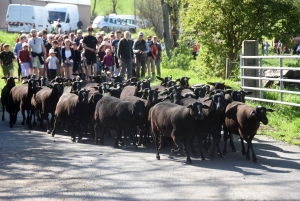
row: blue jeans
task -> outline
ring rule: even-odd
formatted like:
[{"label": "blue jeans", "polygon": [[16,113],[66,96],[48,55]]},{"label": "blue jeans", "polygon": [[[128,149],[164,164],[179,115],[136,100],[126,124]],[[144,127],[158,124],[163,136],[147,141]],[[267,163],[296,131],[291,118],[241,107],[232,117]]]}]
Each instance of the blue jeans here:
[{"label": "blue jeans", "polygon": [[97,72],[101,73],[101,62],[99,61],[97,61]]}]

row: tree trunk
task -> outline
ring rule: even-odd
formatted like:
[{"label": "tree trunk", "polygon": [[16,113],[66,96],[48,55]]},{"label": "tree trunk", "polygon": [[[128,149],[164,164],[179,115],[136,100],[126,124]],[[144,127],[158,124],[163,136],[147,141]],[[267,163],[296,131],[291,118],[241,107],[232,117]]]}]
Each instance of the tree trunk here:
[{"label": "tree trunk", "polygon": [[170,22],[169,18],[170,10],[170,6],[163,0],[161,0],[163,16],[163,20],[164,34],[164,39],[166,51],[168,57],[170,60],[171,56],[170,52],[172,45],[171,41],[170,28]]},{"label": "tree trunk", "polygon": [[116,8],[118,1],[119,0],[112,0],[112,13],[116,13]]},{"label": "tree trunk", "polygon": [[96,5],[97,0],[94,0],[93,11],[92,9],[92,14],[94,17]]},{"label": "tree trunk", "polygon": [[174,0],[176,1],[172,1],[172,11],[171,20],[172,32],[173,48],[177,47],[179,46],[177,41],[179,37],[179,27],[178,29],[179,23],[179,14],[180,4],[181,4],[180,0]]}]

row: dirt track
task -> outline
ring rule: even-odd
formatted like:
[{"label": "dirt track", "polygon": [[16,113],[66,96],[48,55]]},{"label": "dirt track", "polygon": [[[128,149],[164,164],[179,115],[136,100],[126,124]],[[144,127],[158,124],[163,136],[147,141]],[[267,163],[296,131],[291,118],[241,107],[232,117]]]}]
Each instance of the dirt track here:
[{"label": "dirt track", "polygon": [[[127,146],[120,149],[112,148],[113,143],[112,139],[106,136],[104,146],[96,145],[90,140],[85,138],[79,143],[72,143],[66,132],[60,129],[54,138],[44,132],[36,131],[29,133],[26,127],[20,125],[20,118],[14,128],[10,130],[7,118],[4,122],[0,122],[1,139],[0,146],[0,200],[123,200],[300,200],[300,148],[284,143],[275,141],[264,136],[258,136],[254,141],[255,151],[258,157],[258,164],[245,160],[241,153],[233,153],[229,152],[225,158],[217,158],[213,161],[201,161],[197,158],[192,158],[193,165],[184,165],[185,157],[178,157],[170,153],[170,147],[162,152],[160,161],[155,160],[155,150],[153,145],[136,149],[130,146],[130,139],[124,140]],[[236,148],[240,151],[240,143],[235,141]],[[208,158],[208,152],[204,155]]]}]

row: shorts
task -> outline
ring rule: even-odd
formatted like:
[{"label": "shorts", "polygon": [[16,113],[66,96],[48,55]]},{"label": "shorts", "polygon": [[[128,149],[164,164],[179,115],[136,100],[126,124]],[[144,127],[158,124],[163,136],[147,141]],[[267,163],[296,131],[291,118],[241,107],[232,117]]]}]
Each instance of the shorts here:
[{"label": "shorts", "polygon": [[62,63],[62,67],[73,67],[73,63],[72,62],[70,63]]},{"label": "shorts", "polygon": [[107,66],[108,71],[113,71],[113,66]]},{"label": "shorts", "polygon": [[4,76],[9,75],[9,71],[14,70],[14,68],[13,63],[6,65],[2,65],[2,71]]},{"label": "shorts", "polygon": [[86,61],[87,65],[91,65],[92,64],[97,63],[96,56],[96,54],[94,53],[85,53]]},{"label": "shorts", "polygon": [[32,65],[33,67],[44,68],[44,64],[41,64],[38,56],[34,57],[34,62],[32,62]]}]

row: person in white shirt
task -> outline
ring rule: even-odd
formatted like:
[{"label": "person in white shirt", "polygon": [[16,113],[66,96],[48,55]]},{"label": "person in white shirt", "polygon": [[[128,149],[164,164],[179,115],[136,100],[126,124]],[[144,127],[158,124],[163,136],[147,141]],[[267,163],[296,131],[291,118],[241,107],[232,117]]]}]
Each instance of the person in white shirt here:
[{"label": "person in white shirt", "polygon": [[59,63],[59,61],[57,57],[56,58],[54,49],[50,49],[49,52],[49,56],[46,60],[46,64],[47,62],[48,64],[49,75],[48,76],[49,80],[53,80],[56,76],[57,67]]}]

